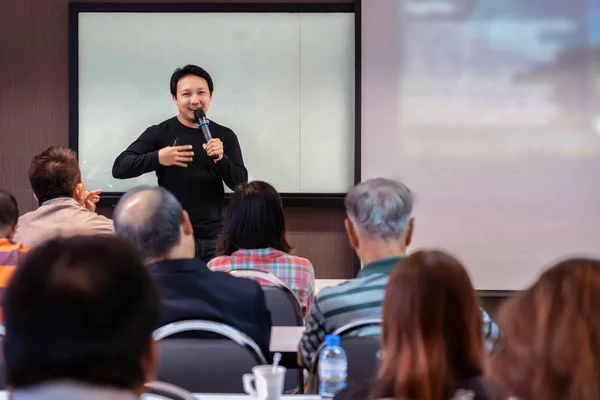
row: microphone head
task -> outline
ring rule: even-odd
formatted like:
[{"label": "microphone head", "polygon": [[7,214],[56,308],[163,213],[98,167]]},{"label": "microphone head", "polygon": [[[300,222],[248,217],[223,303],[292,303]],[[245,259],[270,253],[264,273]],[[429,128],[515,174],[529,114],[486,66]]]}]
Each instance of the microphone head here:
[{"label": "microphone head", "polygon": [[205,113],[202,108],[201,108],[194,110],[194,116],[197,122],[201,122],[202,120],[206,119],[206,117]]}]

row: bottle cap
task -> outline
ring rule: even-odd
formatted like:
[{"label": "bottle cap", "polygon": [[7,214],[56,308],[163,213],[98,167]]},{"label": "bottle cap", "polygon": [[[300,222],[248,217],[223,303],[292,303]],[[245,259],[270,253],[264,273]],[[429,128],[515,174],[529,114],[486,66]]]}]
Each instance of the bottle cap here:
[{"label": "bottle cap", "polygon": [[325,338],[325,344],[327,347],[332,346],[340,346],[340,336],[338,335],[327,334]]}]

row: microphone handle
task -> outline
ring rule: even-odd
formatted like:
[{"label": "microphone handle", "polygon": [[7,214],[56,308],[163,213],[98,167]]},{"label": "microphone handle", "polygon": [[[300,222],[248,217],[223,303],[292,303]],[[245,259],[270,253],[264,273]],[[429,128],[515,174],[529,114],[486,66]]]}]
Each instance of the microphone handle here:
[{"label": "microphone handle", "polygon": [[[201,132],[205,143],[212,139],[212,136],[208,125],[208,121],[204,120],[198,123],[198,128]],[[217,154],[212,156],[213,160],[218,158]]]}]

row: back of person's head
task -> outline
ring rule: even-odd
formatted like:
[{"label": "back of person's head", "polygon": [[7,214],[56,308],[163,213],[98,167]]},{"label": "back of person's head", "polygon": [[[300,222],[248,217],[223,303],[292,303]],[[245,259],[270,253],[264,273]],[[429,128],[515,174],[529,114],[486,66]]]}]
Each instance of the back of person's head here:
[{"label": "back of person's head", "polygon": [[491,353],[488,374],[491,389],[505,398],[511,396],[524,400],[591,400],[600,398],[600,319],[598,315],[600,308],[600,260],[582,259],[572,259],[561,262],[549,269],[529,288],[510,299],[500,308],[497,322],[502,334]]},{"label": "back of person's head", "polygon": [[155,354],[152,333],[158,321],[158,298],[152,281],[136,250],[118,238],[85,236],[52,239],[33,249],[13,277],[7,289],[4,304],[4,317],[6,332],[3,344],[7,384],[16,390],[48,382],[66,379],[93,385],[138,390],[153,372]]},{"label": "back of person's head", "polygon": [[14,235],[19,217],[18,205],[14,196],[10,192],[0,189],[0,236],[11,240]]},{"label": "back of person's head", "polygon": [[64,147],[50,147],[34,157],[30,164],[28,175],[30,184],[34,193],[40,204],[48,200],[60,197],[74,197],[79,184],[81,184],[81,174],[77,159],[77,154],[73,151]]},{"label": "back of person's head", "polygon": [[166,258],[169,253],[185,239],[192,252],[195,248],[192,229],[187,212],[183,209],[181,204],[172,193],[161,187],[151,187],[145,186],[132,189],[123,196],[118,203],[113,214],[116,234],[134,245],[142,256],[145,262],[154,261]]},{"label": "back of person's head", "polygon": [[404,184],[393,180],[382,178],[376,178],[358,184],[349,191],[345,198],[345,205],[347,216],[345,225],[350,243],[360,257],[364,251],[365,243],[370,243],[367,247],[373,245],[390,244],[404,248],[410,244],[415,220],[412,216],[413,206],[413,194]]},{"label": "back of person's head", "polygon": [[229,255],[240,249],[257,249],[271,247],[289,254],[292,249],[288,243],[286,237],[285,219],[280,196],[272,185],[258,180],[238,185],[235,190],[229,205],[217,251],[218,255]]},{"label": "back of person's head", "polygon": [[179,81],[184,77],[190,75],[194,75],[201,78],[205,79],[207,83],[210,95],[212,95],[214,88],[213,80],[208,72],[204,69],[196,65],[188,64],[181,68],[177,68],[173,73],[170,80],[170,91],[173,97],[177,97],[177,85]]},{"label": "back of person's head", "polygon": [[408,399],[431,400],[450,399],[460,381],[480,375],[485,352],[482,320],[478,299],[467,272],[460,262],[448,254],[438,251],[419,251],[398,262],[391,275],[387,285],[383,302],[383,321],[382,338],[383,358],[378,377],[372,389],[371,398],[390,397]]}]

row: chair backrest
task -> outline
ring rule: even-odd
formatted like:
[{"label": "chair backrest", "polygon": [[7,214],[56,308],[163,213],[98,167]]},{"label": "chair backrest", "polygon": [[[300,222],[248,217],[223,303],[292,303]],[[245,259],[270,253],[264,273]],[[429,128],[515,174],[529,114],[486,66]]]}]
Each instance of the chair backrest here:
[{"label": "chair backrest", "polygon": [[[260,282],[264,293],[267,307],[271,313],[272,326],[304,326],[304,316],[300,302],[291,289],[279,278],[271,273],[259,270],[249,269],[240,269],[238,270],[231,270],[230,274],[234,276],[255,279]],[[303,369],[299,368],[288,368],[285,378],[284,387],[284,392],[297,388],[299,393],[303,393],[304,380]],[[267,282],[269,286],[262,284],[261,280]]]},{"label": "chair backrest", "polygon": [[270,286],[261,285],[263,289],[267,306],[271,313],[273,326],[304,326],[304,317],[301,304],[291,289],[281,279],[270,273],[264,271],[249,269],[230,270],[230,274],[237,277],[251,278],[268,282]]},{"label": "chair backrest", "polygon": [[[172,323],[157,329],[154,333],[154,339],[160,342],[160,352],[159,365],[157,377],[161,381],[182,387],[191,392],[216,393],[244,393],[242,382],[242,375],[251,371],[254,366],[267,363],[265,357],[256,343],[246,335],[229,326],[211,321],[193,320]],[[185,332],[206,333],[220,335],[222,338],[194,338],[167,338]]]},{"label": "chair backrest", "polygon": [[[348,364],[347,375],[347,384],[357,384],[371,380],[376,376],[379,366],[379,362],[377,358],[377,352],[381,349],[379,335],[363,336],[350,336],[366,328],[382,326],[382,318],[368,319],[356,320],[335,330],[333,334],[338,335],[342,337],[341,346],[346,352]],[[315,393],[318,386],[318,359],[321,352],[326,345],[322,342],[313,358],[310,372],[311,376],[309,382],[308,393]]]}]

